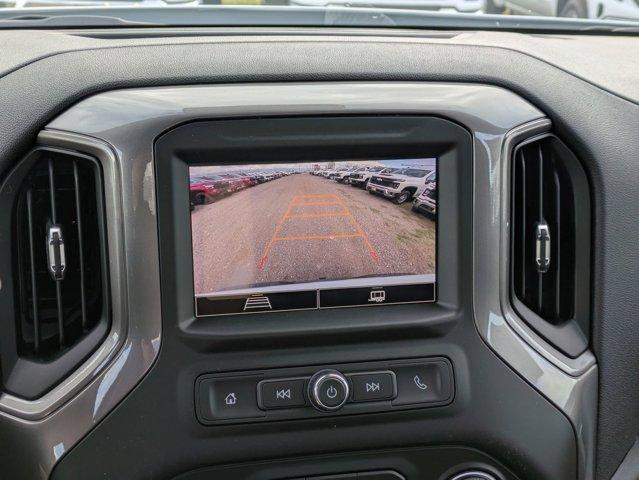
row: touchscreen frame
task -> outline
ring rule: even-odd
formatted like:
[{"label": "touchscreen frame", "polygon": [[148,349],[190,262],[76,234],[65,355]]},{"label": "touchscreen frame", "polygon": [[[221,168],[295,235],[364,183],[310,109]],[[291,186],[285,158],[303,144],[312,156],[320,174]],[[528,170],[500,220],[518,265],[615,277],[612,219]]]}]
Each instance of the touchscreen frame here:
[{"label": "touchscreen frame", "polygon": [[[180,328],[187,336],[247,341],[259,343],[275,337],[282,341],[295,338],[300,342],[311,332],[322,332],[327,335],[349,333],[371,335],[391,328],[395,331],[420,325],[428,329],[455,315],[455,310],[470,293],[471,251],[461,247],[472,236],[472,165],[473,137],[466,127],[438,116],[400,115],[270,116],[199,120],[178,125],[157,138],[154,146],[157,187],[158,225],[162,239],[162,275],[171,294],[166,300],[171,302]],[[339,308],[284,312],[273,314],[195,316],[192,247],[189,200],[189,166],[210,165],[213,158],[220,165],[290,162],[310,162],[328,159],[338,161],[354,158],[438,158],[438,205],[437,238],[447,238],[446,242],[438,241],[436,251],[437,296],[435,302],[387,305],[382,308]]]}]

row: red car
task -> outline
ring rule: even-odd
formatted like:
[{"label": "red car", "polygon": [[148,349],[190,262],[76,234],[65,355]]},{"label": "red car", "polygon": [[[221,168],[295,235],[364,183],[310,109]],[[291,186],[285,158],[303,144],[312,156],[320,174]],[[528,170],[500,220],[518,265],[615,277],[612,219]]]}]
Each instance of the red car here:
[{"label": "red car", "polygon": [[220,197],[236,190],[235,186],[232,181],[228,180],[216,175],[203,175],[201,176],[190,178],[190,202],[192,208],[197,205],[201,205],[211,203]]},{"label": "red car", "polygon": [[213,202],[216,197],[220,196],[222,192],[212,184],[200,181],[190,184],[190,200],[191,206],[207,204]]},{"label": "red car", "polygon": [[247,176],[233,173],[229,173],[221,175],[221,177],[228,179],[232,182],[236,182],[237,188],[235,189],[239,190],[253,186],[258,183]]}]

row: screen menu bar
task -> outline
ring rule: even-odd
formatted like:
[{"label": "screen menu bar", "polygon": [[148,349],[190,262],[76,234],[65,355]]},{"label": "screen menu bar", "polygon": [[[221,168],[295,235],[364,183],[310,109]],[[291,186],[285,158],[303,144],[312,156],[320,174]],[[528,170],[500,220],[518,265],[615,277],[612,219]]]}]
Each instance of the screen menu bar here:
[{"label": "screen menu bar", "polygon": [[413,303],[435,302],[435,283],[398,285],[379,287],[368,287],[282,292],[263,294],[257,293],[242,295],[205,297],[196,297],[196,316],[227,315],[318,309],[323,309]]}]

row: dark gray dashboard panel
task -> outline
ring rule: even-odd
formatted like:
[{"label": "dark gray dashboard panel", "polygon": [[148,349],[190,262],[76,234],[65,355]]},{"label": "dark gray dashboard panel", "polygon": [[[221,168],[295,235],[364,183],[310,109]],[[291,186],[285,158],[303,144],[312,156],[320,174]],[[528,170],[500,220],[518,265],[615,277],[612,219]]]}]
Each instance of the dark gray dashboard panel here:
[{"label": "dark gray dashboard panel", "polygon": [[[52,136],[56,130],[76,130],[112,143],[124,162],[144,162],[158,133],[187,122],[178,130],[188,132],[178,150],[194,149],[195,158],[211,158],[211,154],[199,143],[213,123],[186,123],[193,119],[306,115],[348,114],[350,120],[362,123],[361,113],[375,114],[381,123],[389,112],[406,122],[409,112],[449,117],[472,131],[476,156],[472,157],[471,138],[462,127],[438,118],[419,117],[429,125],[429,133],[421,135],[426,151],[438,141],[455,146],[441,155],[440,229],[448,240],[437,252],[449,268],[440,277],[438,287],[441,304],[430,308],[417,305],[389,306],[382,310],[351,309],[245,318],[236,324],[217,319],[185,330],[193,316],[188,227],[188,203],[185,199],[186,166],[156,142],[156,171],[163,293],[164,338],[158,363],[134,393],[57,467],[56,474],[63,478],[73,471],[88,475],[94,470],[111,477],[145,478],[150,464],[168,477],[195,466],[320,454],[324,455],[412,445],[465,444],[502,460],[508,467],[532,478],[575,478],[579,469],[574,432],[568,418],[514,373],[484,343],[474,325],[471,294],[473,278],[472,251],[472,196],[476,181],[480,190],[490,183],[484,169],[472,171],[475,163],[488,167],[490,160],[500,158],[503,135],[514,127],[534,120],[548,126],[538,110],[504,89],[475,85],[403,83],[293,83],[279,84],[230,85],[121,90],[90,97],[46,126]],[[313,365],[318,369],[337,359],[352,361],[415,358],[419,353],[449,357],[455,371],[456,395],[452,405],[421,412],[334,419],[327,417],[279,424],[202,427],[195,419],[193,411],[193,384],[202,373]],[[564,384],[566,376],[531,353],[532,384]],[[117,454],[109,438],[132,439],[131,431],[139,432],[136,443],[127,446],[133,455],[120,456],[117,465],[107,460]],[[495,336],[509,336],[505,328],[493,326]],[[511,108],[486,109],[486,105],[507,105]],[[98,460],[89,452],[107,453]],[[143,450],[147,463],[137,461]],[[170,430],[172,443],[165,445]]]},{"label": "dark gray dashboard panel", "polygon": [[[148,229],[148,219],[138,205],[145,204],[153,211],[150,168],[153,162],[151,146],[158,133],[193,119],[320,114],[372,114],[426,114],[451,118],[468,127],[474,133],[476,202],[474,219],[478,243],[494,246],[480,257],[493,258],[500,241],[491,239],[490,233],[500,235],[499,216],[490,215],[498,201],[500,189],[486,187],[500,184],[495,175],[501,163],[503,139],[516,140],[516,135],[532,134],[548,128],[549,123],[538,110],[507,90],[482,85],[396,82],[358,83],[302,83],[203,86],[133,89],[107,92],[87,99],[51,122],[38,138],[41,143],[60,145],[83,151],[99,137],[111,145],[122,163],[122,175],[126,185],[122,190],[139,196],[122,198],[129,232],[138,232],[145,240],[133,240],[127,249],[134,248],[130,259],[142,260],[133,246],[154,244],[155,228]],[[596,385],[592,383],[597,367],[584,371],[593,361],[586,358],[569,364],[557,358],[554,365],[531,348],[536,342],[525,343],[495,312],[499,312],[499,294],[484,289],[496,275],[479,265],[475,278],[475,316],[484,339],[528,381],[570,418],[578,435],[580,478],[591,478],[593,401]],[[446,340],[439,340],[455,322],[454,310],[459,303],[459,283],[450,275],[441,275],[440,296],[448,320],[418,307],[394,309],[396,318],[390,326],[391,310],[387,309],[376,315],[351,310],[322,318],[323,327],[332,326],[354,335],[330,336],[330,328],[313,334],[311,347],[349,345],[354,356],[365,354],[357,345],[388,337],[382,333],[385,326],[396,340],[413,331],[436,342],[441,353],[446,349]],[[234,339],[228,334],[239,331],[231,325],[214,334],[208,329],[191,332],[189,344],[198,352],[270,349],[276,344],[291,346],[289,358],[297,364],[314,355],[300,357],[292,347],[301,344],[313,319],[279,316],[280,321],[259,322],[261,330]],[[440,224],[447,238],[470,238],[470,234],[457,235],[450,228],[461,224],[468,228],[468,206],[452,214],[461,204],[468,205],[470,188],[459,188],[464,195],[456,194],[456,183],[470,181],[470,154],[467,146],[465,154],[451,156],[454,150],[442,156],[442,200]],[[72,447],[89,428],[87,415],[75,405],[64,406],[56,416],[59,424],[67,419],[66,428],[58,429],[46,419],[21,436],[37,435],[45,453],[43,461],[51,465],[58,460],[50,457],[62,440],[66,448]],[[188,217],[187,202],[177,201],[174,207],[166,203],[166,191],[180,176],[165,170],[170,163],[157,157],[163,231],[161,247],[166,250],[174,238],[182,244],[191,243],[173,234],[189,231],[164,217],[172,209],[185,212],[176,219]],[[169,286],[165,291],[170,329],[178,319],[183,323],[192,315],[192,297],[180,298],[187,309],[171,315],[170,300],[179,289]],[[113,374],[121,378],[133,369],[120,369],[117,361],[103,377],[114,386],[107,398],[113,403],[128,392],[120,381],[112,382]],[[99,382],[92,382],[77,399],[90,405],[94,400],[110,411]],[[453,265],[470,264],[461,255],[448,255],[448,269],[442,273],[457,271]],[[181,392],[192,391],[193,378],[188,372],[182,378]],[[190,364],[188,348],[173,365],[173,370]],[[135,311],[142,312],[155,308],[154,303],[136,302]],[[542,477],[573,477],[571,473],[548,470]],[[173,279],[171,262],[165,260],[164,278]],[[463,331],[474,333],[472,322],[466,314]],[[183,274],[191,260],[180,255],[179,260]],[[187,272],[178,283],[189,286],[192,276]],[[224,367],[207,363],[200,373]],[[130,272],[142,271],[152,275],[149,268],[137,268],[134,261]],[[537,450],[529,444],[519,452],[531,450],[531,459]],[[174,259],[179,256],[169,251],[162,258]],[[183,402],[178,411],[186,412],[192,409]],[[568,447],[557,446],[553,452],[568,452]],[[508,105],[508,108],[486,108],[490,105]],[[456,441],[468,441],[461,431]],[[94,415],[91,423],[97,423],[103,417]],[[475,402],[458,400],[463,403],[475,408]],[[25,441],[20,447],[30,450],[30,443]],[[447,242],[443,245],[448,248],[460,242]],[[250,366],[261,365],[259,356]],[[464,135],[452,143],[461,145]],[[560,456],[561,463],[571,459]],[[470,270],[464,269],[466,281]],[[567,438],[556,438],[561,444]],[[468,256],[468,243],[463,251]],[[405,353],[398,349],[396,357]],[[538,343],[534,348],[544,350]]]},{"label": "dark gray dashboard panel", "polygon": [[5,133],[0,149],[4,167],[14,162],[33,140],[37,131],[56,113],[92,92],[126,86],[253,80],[392,79],[479,81],[506,86],[532,101],[551,117],[558,133],[581,157],[590,176],[593,192],[596,249],[593,277],[596,289],[594,301],[594,346],[599,358],[600,379],[599,478],[608,478],[634,441],[639,421],[639,391],[632,388],[639,360],[639,353],[636,349],[638,299],[635,294],[637,280],[635,242],[628,241],[639,234],[633,210],[639,182],[632,162],[638,150],[636,133],[639,129],[639,107],[591,85],[560,69],[517,52],[496,48],[441,45],[370,43],[361,38],[353,41],[331,42],[271,42],[267,44],[245,44],[170,46],[123,48],[106,52],[91,50],[62,54],[36,62],[0,79],[1,125]]}]

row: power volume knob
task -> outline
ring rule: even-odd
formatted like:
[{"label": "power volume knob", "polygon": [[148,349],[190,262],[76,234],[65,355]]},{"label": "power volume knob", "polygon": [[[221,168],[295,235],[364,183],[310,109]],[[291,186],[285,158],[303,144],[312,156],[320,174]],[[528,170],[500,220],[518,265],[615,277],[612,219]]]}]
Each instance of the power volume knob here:
[{"label": "power volume knob", "polygon": [[448,480],[498,480],[494,475],[481,471],[467,471],[465,472],[459,473],[455,475]]},{"label": "power volume knob", "polygon": [[309,379],[308,390],[308,397],[314,407],[319,410],[324,411],[335,411],[341,408],[346,402],[349,396],[350,390],[348,380],[339,371],[326,369],[318,372]]}]

